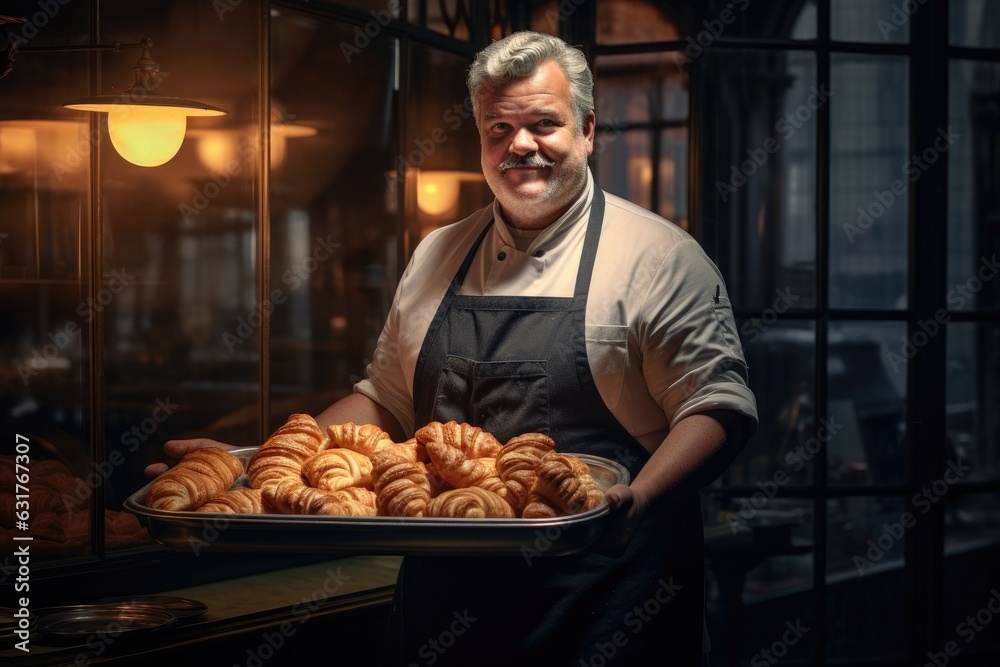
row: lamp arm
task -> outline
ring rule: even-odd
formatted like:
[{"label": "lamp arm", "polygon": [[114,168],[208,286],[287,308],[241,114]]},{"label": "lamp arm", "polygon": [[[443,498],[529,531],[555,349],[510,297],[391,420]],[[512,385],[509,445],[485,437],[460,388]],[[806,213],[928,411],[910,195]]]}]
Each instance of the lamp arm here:
[{"label": "lamp arm", "polygon": [[143,53],[135,67],[136,81],[129,89],[141,84],[147,91],[154,91],[159,80],[159,67],[151,57],[150,50],[153,44],[151,38],[147,37],[136,43],[124,43],[117,41],[111,44],[104,44],[80,46],[60,46],[19,48],[16,40],[8,40],[10,44],[7,56],[7,67],[0,75],[1,80],[12,71],[15,59],[17,53],[46,53],[69,52],[113,51],[117,53],[126,48],[143,48]]}]

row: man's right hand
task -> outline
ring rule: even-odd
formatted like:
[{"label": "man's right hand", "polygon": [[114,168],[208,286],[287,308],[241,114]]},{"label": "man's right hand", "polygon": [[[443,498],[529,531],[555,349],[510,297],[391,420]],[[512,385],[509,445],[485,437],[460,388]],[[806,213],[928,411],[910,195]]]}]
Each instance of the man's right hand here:
[{"label": "man's right hand", "polygon": [[[187,453],[194,450],[207,447],[216,447],[227,450],[236,448],[231,445],[217,441],[205,438],[194,438],[196,439],[178,440],[170,440],[165,443],[163,447],[164,453],[171,457],[179,460]],[[169,469],[168,465],[164,463],[153,463],[145,468],[144,472],[145,478],[152,479]]]}]

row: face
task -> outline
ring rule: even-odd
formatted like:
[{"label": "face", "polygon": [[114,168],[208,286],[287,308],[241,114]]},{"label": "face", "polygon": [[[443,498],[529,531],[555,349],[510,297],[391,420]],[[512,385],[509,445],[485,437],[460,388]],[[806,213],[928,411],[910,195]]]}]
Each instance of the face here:
[{"label": "face", "polygon": [[538,229],[547,226],[564,213],[586,185],[587,159],[593,150],[595,119],[593,112],[587,113],[582,132],[578,131],[572,108],[569,82],[556,61],[546,61],[529,77],[516,79],[491,89],[484,85],[479,104],[479,126],[482,151],[481,160],[485,178],[498,200],[509,223],[523,229]]}]

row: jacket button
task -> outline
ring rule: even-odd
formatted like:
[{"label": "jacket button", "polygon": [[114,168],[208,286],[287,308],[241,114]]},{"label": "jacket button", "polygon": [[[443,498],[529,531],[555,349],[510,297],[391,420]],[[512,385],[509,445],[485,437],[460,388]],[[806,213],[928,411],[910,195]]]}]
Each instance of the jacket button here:
[{"label": "jacket button", "polygon": [[497,260],[502,261],[506,258],[506,254],[504,251],[500,251],[497,255]]},{"label": "jacket button", "polygon": [[543,249],[539,249],[534,253],[534,257],[539,258],[543,256],[544,256],[545,252]]}]

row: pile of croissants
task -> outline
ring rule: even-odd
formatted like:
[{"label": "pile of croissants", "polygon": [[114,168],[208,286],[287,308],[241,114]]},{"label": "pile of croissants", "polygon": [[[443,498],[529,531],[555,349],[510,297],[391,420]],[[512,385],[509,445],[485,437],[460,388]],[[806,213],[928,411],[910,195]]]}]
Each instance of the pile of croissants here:
[{"label": "pile of croissants", "polygon": [[[329,426],[325,435],[313,417],[294,413],[254,454],[244,470],[241,460],[225,450],[209,447],[188,452],[177,465],[154,480],[147,491],[146,504],[155,510],[310,515],[475,518],[547,518],[580,513],[598,507],[604,496],[585,463],[573,455],[556,452],[551,437],[538,433],[521,434],[502,445],[491,433],[461,422],[432,422],[420,428],[410,440],[398,444],[376,425],[347,423]],[[245,473],[248,486],[231,487]]]}]

